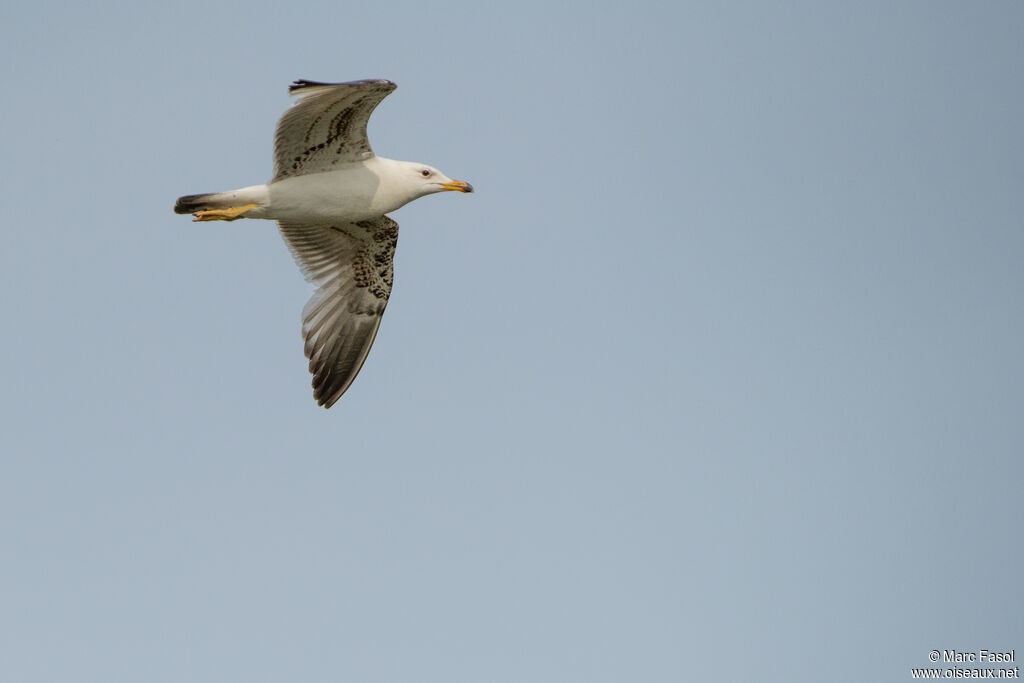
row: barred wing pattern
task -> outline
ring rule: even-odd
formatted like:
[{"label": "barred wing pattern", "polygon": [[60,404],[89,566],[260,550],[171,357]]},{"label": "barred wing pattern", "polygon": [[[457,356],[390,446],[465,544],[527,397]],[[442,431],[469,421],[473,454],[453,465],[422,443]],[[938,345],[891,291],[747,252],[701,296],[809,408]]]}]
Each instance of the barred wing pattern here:
[{"label": "barred wing pattern", "polygon": [[277,126],[274,143],[275,175],[273,180],[333,170],[338,163],[361,161],[374,156],[366,132],[368,119],[378,104],[397,87],[388,80],[368,80],[331,84],[300,80],[290,85],[290,93],[301,98],[282,117]]},{"label": "barred wing pattern", "polygon": [[314,397],[320,405],[329,408],[344,394],[359,372],[373,343],[392,288],[394,252],[397,244],[398,224],[386,216],[374,219],[337,225],[305,224],[279,222],[280,231],[307,280],[317,285],[318,289],[303,309],[302,333],[305,340],[305,351],[313,378]]}]

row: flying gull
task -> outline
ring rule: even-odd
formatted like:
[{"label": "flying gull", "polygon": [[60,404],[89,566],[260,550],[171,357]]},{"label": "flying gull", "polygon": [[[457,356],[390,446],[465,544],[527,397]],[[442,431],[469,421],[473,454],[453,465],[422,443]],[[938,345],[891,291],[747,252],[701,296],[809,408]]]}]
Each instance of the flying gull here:
[{"label": "flying gull", "polygon": [[397,87],[389,80],[365,80],[343,83],[322,83],[298,79],[288,90],[300,99],[279,119],[274,140],[275,177],[268,183],[225,192],[184,196],[176,201],[174,212],[193,215],[195,221],[232,220],[247,218],[274,220],[306,279],[319,287],[304,308],[302,329],[315,398],[325,408],[331,407],[351,385],[370,351],[392,288],[394,255],[399,227],[387,214],[422,196],[444,191],[474,192],[470,183],[450,179],[434,167],[420,163],[392,160],[374,155],[366,134],[368,118],[379,103]]}]

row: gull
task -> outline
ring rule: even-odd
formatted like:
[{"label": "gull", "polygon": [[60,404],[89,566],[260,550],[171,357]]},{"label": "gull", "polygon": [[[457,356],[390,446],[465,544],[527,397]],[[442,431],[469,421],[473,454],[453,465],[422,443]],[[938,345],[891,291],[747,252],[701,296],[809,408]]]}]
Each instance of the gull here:
[{"label": "gull", "polygon": [[179,197],[173,209],[178,214],[193,214],[194,221],[235,220],[244,218],[276,220],[283,237],[305,278],[318,288],[303,309],[302,329],[315,400],[328,409],[345,393],[361,369],[376,336],[392,288],[394,256],[399,226],[387,214],[418,198],[443,191],[474,192],[470,183],[451,179],[437,169],[422,163],[392,160],[374,155],[365,130],[372,111],[397,85],[387,80],[364,80],[341,83],[324,83],[298,79],[288,89],[298,100],[279,120],[274,139],[274,178],[268,183],[230,191]]}]

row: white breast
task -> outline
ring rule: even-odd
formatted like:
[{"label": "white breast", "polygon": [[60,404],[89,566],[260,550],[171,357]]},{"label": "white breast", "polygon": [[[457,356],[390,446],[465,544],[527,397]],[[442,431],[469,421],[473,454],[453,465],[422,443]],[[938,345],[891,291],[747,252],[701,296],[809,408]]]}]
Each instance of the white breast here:
[{"label": "white breast", "polygon": [[339,164],[339,170],[285,178],[268,185],[270,203],[263,215],[267,218],[303,222],[349,222],[379,217],[402,206],[415,197],[404,187],[391,160],[374,157],[363,162]]}]

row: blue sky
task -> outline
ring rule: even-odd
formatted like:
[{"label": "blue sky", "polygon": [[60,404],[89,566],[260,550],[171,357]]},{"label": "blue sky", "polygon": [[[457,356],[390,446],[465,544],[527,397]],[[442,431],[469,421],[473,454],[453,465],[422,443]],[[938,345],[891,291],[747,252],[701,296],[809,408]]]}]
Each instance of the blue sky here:
[{"label": "blue sky", "polygon": [[[57,7],[23,3],[0,10],[4,95],[2,315],[8,321],[0,396],[0,679],[15,681],[844,681],[908,679],[933,650],[1024,649],[1020,484],[1022,480],[1024,179],[1024,11],[1018,3],[680,3],[574,7],[526,2],[504,7],[429,3],[181,3]],[[195,223],[170,211],[176,196],[263,183],[271,176],[271,136],[292,79],[349,80],[371,76],[399,83],[371,119],[370,138],[379,155],[428,163],[475,185],[477,194],[428,197],[402,209],[394,291],[373,351],[352,389],[328,412],[313,403],[298,325],[309,290],[271,222]]]}]

